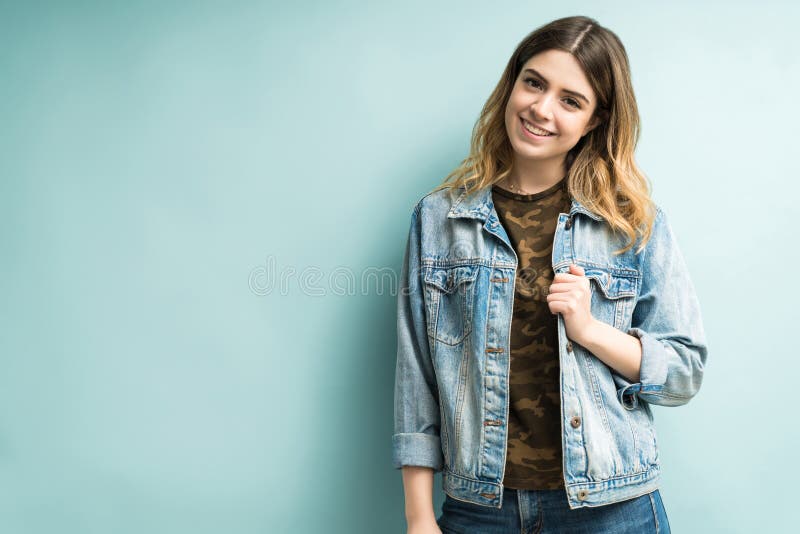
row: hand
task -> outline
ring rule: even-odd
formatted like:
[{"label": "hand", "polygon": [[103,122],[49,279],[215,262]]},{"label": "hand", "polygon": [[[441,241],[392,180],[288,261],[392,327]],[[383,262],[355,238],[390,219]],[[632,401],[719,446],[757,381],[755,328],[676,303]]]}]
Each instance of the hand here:
[{"label": "hand", "polygon": [[591,313],[591,288],[590,281],[586,276],[583,268],[574,264],[570,264],[569,273],[556,273],[547,297],[549,308],[553,314],[561,313],[564,319],[567,337],[579,343],[592,326],[594,319]]},{"label": "hand", "polygon": [[408,525],[407,534],[442,534],[442,533],[435,519],[423,521],[411,522]]}]

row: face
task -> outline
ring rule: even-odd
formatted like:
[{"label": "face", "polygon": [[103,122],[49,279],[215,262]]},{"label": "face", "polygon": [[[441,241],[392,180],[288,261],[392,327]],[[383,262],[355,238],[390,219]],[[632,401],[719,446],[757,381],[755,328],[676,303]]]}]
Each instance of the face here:
[{"label": "face", "polygon": [[[599,122],[592,119],[596,104],[596,98],[588,80],[577,61],[571,54],[558,50],[548,50],[532,57],[524,65],[515,83],[505,110],[505,123],[508,136],[514,151],[515,165],[521,167],[562,165],[568,151]],[[528,130],[538,128],[546,130],[547,136],[541,131],[534,133]]]}]

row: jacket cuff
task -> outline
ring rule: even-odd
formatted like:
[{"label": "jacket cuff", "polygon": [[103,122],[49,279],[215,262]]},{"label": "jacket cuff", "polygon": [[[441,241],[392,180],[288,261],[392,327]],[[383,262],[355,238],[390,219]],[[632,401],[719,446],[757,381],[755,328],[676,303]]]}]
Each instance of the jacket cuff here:
[{"label": "jacket cuff", "polygon": [[657,392],[662,390],[667,378],[667,355],[664,353],[665,349],[662,343],[649,334],[636,326],[627,330],[628,334],[639,338],[642,346],[642,356],[640,368],[640,382],[632,383],[614,373],[614,379],[617,384],[617,397],[621,404],[628,410],[636,409],[638,405],[638,393]]},{"label": "jacket cuff", "polygon": [[415,466],[430,467],[436,472],[443,470],[443,454],[441,448],[440,436],[432,434],[420,433],[402,433],[393,435],[393,461],[395,469],[399,469],[406,465]]}]

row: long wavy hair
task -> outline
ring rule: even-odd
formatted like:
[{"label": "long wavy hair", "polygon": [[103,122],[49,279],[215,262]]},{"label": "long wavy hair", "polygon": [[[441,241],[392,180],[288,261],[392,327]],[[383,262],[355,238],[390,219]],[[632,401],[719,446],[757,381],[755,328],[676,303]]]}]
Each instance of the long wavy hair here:
[{"label": "long wavy hair", "polygon": [[536,54],[552,49],[565,51],[573,55],[587,76],[598,102],[594,113],[602,122],[587,134],[567,153],[566,160],[568,193],[589,210],[603,217],[615,232],[621,232],[627,236],[627,245],[614,254],[624,253],[634,245],[638,234],[643,237],[636,254],[643,249],[650,236],[656,212],[648,179],[636,164],[634,154],[640,133],[640,118],[632,85],[628,58],[624,47],[617,35],[586,16],[572,16],[555,20],[531,32],[518,45],[508,62],[499,82],[485,104],[473,129],[470,153],[433,191],[445,188],[463,187],[470,193],[503,180],[512,171],[513,151],[505,126],[505,109],[514,85],[525,63]]}]

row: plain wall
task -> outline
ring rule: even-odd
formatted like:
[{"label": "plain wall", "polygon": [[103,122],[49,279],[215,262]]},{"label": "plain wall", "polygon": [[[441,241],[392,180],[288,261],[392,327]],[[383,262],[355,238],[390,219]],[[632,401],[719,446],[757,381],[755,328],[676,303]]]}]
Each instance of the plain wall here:
[{"label": "plain wall", "polygon": [[[467,155],[472,127],[519,39],[553,18],[585,13],[619,34],[628,51],[643,125],[636,159],[653,184],[654,197],[670,216],[700,297],[710,349],[703,388],[687,406],[655,409],[663,472],[662,494],[674,533],[789,532],[798,434],[793,399],[800,365],[791,335],[796,332],[798,173],[796,163],[800,46],[794,37],[800,8],[787,2],[422,2],[3,2],[0,6],[0,514],[0,531],[12,533],[405,533],[402,479],[391,463],[395,343],[396,283],[413,205]],[[440,475],[434,479],[437,516],[443,499]]]}]

